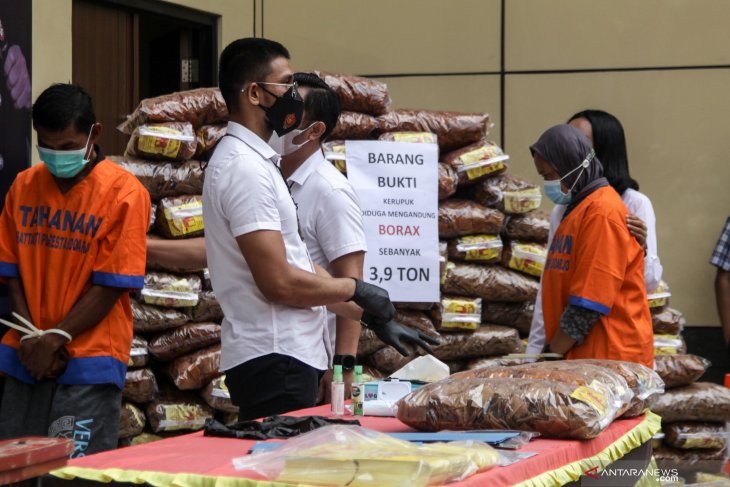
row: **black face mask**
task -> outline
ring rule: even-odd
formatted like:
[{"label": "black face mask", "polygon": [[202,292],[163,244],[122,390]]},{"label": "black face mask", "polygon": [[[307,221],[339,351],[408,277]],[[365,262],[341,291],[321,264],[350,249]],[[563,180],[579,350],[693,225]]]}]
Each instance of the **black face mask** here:
[{"label": "black face mask", "polygon": [[266,112],[269,128],[276,132],[278,136],[282,136],[297,128],[300,124],[302,119],[304,108],[304,103],[295,86],[291,86],[283,95],[278,96],[268,90],[259,84],[262,90],[277,98],[276,101],[269,107],[257,105]]}]

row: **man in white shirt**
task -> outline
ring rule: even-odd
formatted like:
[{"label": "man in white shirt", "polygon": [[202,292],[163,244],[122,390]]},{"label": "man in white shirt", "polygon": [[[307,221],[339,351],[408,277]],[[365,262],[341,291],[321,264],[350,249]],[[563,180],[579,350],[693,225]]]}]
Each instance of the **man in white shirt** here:
[{"label": "man in white shirt", "polygon": [[401,340],[429,349],[424,336],[392,320],[395,310],[385,290],[351,278],[332,278],[322,269],[313,265],[299,233],[296,209],[278,165],[279,157],[267,143],[274,130],[282,137],[301,123],[303,107],[288,61],[289,53],[281,44],[266,39],[246,38],[232,42],[222,52],[219,64],[219,85],[230,115],[227,134],[219,143],[207,167],[203,193],[203,209],[206,226],[205,240],[212,286],[223,310],[221,370],[226,371],[226,381],[233,403],[240,407],[239,420],[254,419],[314,405],[320,374],[328,368],[328,335],[324,304],[336,313],[365,323],[385,342],[403,350]]},{"label": "man in white shirt", "polygon": [[[313,73],[296,73],[294,77],[305,105],[303,119],[298,129],[291,132],[280,138],[274,135],[270,143],[282,156],[281,166],[283,175],[287,178],[293,197],[296,203],[304,241],[314,262],[322,267],[335,277],[363,278],[364,253],[367,249],[359,200],[347,178],[325,159],[321,149],[321,143],[326,140],[336,125],[341,111],[339,97],[326,83]],[[343,365],[346,397],[349,397],[360,332],[360,323],[328,312],[328,321],[330,340],[334,347],[333,365]],[[317,401],[330,401],[331,368],[322,379]]]}]

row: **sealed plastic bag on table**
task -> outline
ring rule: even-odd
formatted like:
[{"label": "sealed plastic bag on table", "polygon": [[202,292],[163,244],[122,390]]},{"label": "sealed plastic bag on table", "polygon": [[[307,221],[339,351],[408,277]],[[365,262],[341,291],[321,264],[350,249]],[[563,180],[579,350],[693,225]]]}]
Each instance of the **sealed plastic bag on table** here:
[{"label": "sealed plastic bag on table", "polygon": [[665,434],[664,443],[672,447],[682,449],[721,449],[725,448],[728,438],[728,433],[724,423],[694,422],[678,422],[663,425],[663,430]]},{"label": "sealed plastic bag on table", "polygon": [[438,200],[443,200],[455,194],[458,186],[458,174],[448,165],[443,163],[439,163],[438,168]]},{"label": "sealed plastic bag on table", "polygon": [[589,439],[598,436],[612,421],[616,413],[614,398],[605,396],[584,386],[575,386],[568,383],[526,379],[448,379],[423,386],[398,402],[397,418],[408,426],[424,431],[490,429],[530,431],[537,432],[548,438],[573,439]]},{"label": "sealed plastic bag on table", "polygon": [[343,111],[340,115],[337,123],[329,139],[358,140],[371,138],[377,134],[378,128],[378,120],[372,116],[362,113],[347,111]]},{"label": "sealed plastic bag on table", "polygon": [[210,381],[221,374],[219,370],[221,345],[217,344],[179,357],[166,365],[165,371],[178,389],[183,390],[200,389]]},{"label": "sealed plastic bag on table", "polygon": [[541,277],[547,257],[547,244],[513,241],[508,241],[502,253],[502,266],[536,277]]},{"label": "sealed plastic bag on table", "polygon": [[159,272],[147,272],[144,281],[144,287],[140,293],[140,295],[145,304],[178,308],[192,307],[198,304],[202,285],[200,277],[194,274],[178,275]]},{"label": "sealed plastic bag on table", "polygon": [[484,234],[480,235],[468,235],[449,241],[448,246],[448,257],[451,259],[473,261],[476,263],[487,264],[499,263],[502,259],[503,243],[499,235],[493,235]]},{"label": "sealed plastic bag on table", "polygon": [[686,321],[683,315],[680,311],[670,308],[665,309],[652,314],[653,329],[655,334],[674,335],[678,335],[683,331]]},{"label": "sealed plastic bag on table", "polygon": [[133,113],[127,117],[126,121],[119,125],[118,129],[129,136],[136,127],[146,123],[171,122],[190,122],[195,128],[203,125],[224,122],[228,120],[228,114],[224,100],[218,88],[199,88],[146,99],[142,100]]},{"label": "sealed plastic bag on table", "polygon": [[440,360],[458,360],[508,354],[520,351],[521,343],[518,333],[515,329],[496,325],[483,325],[472,332],[465,332],[445,333],[441,335],[440,344],[433,347],[433,355]]},{"label": "sealed plastic bag on table", "polygon": [[686,386],[670,389],[663,394],[651,396],[647,404],[653,412],[661,416],[663,422],[668,423],[679,421],[714,421],[721,422],[730,421],[730,389],[724,387],[717,384],[705,382],[698,382]]},{"label": "sealed plastic bag on table", "polygon": [[540,210],[535,210],[524,214],[508,216],[505,220],[504,234],[509,238],[515,240],[522,240],[543,243],[547,243],[550,225],[548,212]]},{"label": "sealed plastic bag on table", "polygon": [[477,329],[481,322],[481,316],[482,302],[481,298],[474,298],[450,296],[442,296],[441,303],[437,309],[433,314],[439,330],[444,331],[472,331]]},{"label": "sealed plastic bag on table", "polygon": [[474,195],[477,202],[485,206],[496,209],[508,214],[522,214],[539,208],[541,203],[541,191],[535,184],[512,174],[502,174],[487,179],[476,186]]},{"label": "sealed plastic bag on table", "polygon": [[136,157],[149,160],[172,161],[182,161],[190,159],[196,154],[197,142],[193,127],[189,122],[169,122],[143,125],[134,129],[125,152],[125,157]]},{"label": "sealed plastic bag on table", "polygon": [[[204,176],[200,161],[192,160],[181,162],[153,162],[133,157],[125,157],[109,156],[110,160],[130,172],[140,181],[150,194],[152,201],[158,201],[162,198],[179,195],[194,195],[202,193]],[[156,219],[154,210],[152,216]]]},{"label": "sealed plastic bag on table", "polygon": [[535,301],[539,282],[520,273],[497,266],[483,266],[467,264],[457,264],[450,262],[447,265],[446,277],[442,284],[442,292],[452,294],[480,297],[487,301],[518,302]]},{"label": "sealed plastic bag on table", "polygon": [[340,99],[342,110],[346,110],[365,113],[377,116],[387,112],[388,108],[391,104],[391,100],[386,83],[373,79],[351,75],[330,73],[319,71],[313,72],[318,76],[337,93]]},{"label": "sealed plastic bag on table", "polygon": [[499,454],[485,443],[475,442],[432,443],[419,446],[409,442],[396,439],[386,434],[355,426],[336,426],[324,427],[288,440],[275,450],[233,459],[235,469],[255,472],[270,480],[315,485],[364,487],[389,487],[439,485],[448,482],[462,480],[476,473],[499,465]]},{"label": "sealed plastic bag on table", "polygon": [[130,352],[130,358],[128,364],[128,368],[137,368],[146,366],[149,360],[148,345],[147,340],[140,336],[134,335],[132,341]]},{"label": "sealed plastic bag on table", "polygon": [[164,198],[159,202],[157,211],[156,224],[157,231],[163,236],[167,238],[188,238],[202,236],[204,231],[204,226],[202,204],[202,196],[198,195],[188,195],[176,197]]},{"label": "sealed plastic bag on table", "polygon": [[652,396],[664,392],[664,383],[658,374],[651,369],[641,364],[630,362],[613,360],[593,359],[582,359],[570,361],[577,364],[588,364],[600,366],[613,371],[621,375],[635,394],[630,409],[623,414],[623,417],[634,417],[642,414],[647,400]]},{"label": "sealed plastic bag on table", "polygon": [[222,309],[219,302],[217,300],[213,291],[202,291],[199,295],[199,301],[197,305],[191,309],[191,313],[192,321],[197,322],[209,321],[214,322],[220,322],[224,317]]},{"label": "sealed plastic bag on table", "polygon": [[502,149],[494,143],[483,140],[448,153],[442,156],[441,160],[449,165],[457,171],[460,185],[471,185],[500,174],[507,170],[507,161],[510,157],[503,153]]},{"label": "sealed plastic bag on table", "polygon": [[132,403],[124,402],[121,408],[119,431],[118,438],[122,439],[137,436],[143,432],[146,422],[146,418],[142,410]]},{"label": "sealed plastic bag on table", "polygon": [[429,132],[390,132],[381,134],[377,139],[381,141],[406,142],[413,143],[436,144],[438,143],[438,138],[436,134]]},{"label": "sealed plastic bag on table", "polygon": [[158,335],[151,339],[149,343],[149,351],[157,360],[164,361],[168,361],[192,351],[200,349],[220,342],[221,334],[221,328],[219,324],[213,323],[191,323],[173,329]]},{"label": "sealed plastic bag on table", "polygon": [[230,393],[225,383],[225,375],[222,375],[213,379],[205,388],[201,390],[201,396],[210,407],[218,411],[222,411],[228,413],[233,413],[237,414],[239,410],[238,406],[236,406],[231,402]]},{"label": "sealed plastic bag on table", "polygon": [[688,354],[655,355],[655,369],[664,382],[666,388],[671,388],[683,386],[691,384],[699,380],[711,364],[709,360],[699,356]]},{"label": "sealed plastic bag on table", "polygon": [[529,334],[530,329],[535,306],[533,301],[521,302],[523,303],[499,302],[484,302],[482,308],[482,322],[485,322],[512,327],[516,329],[522,334]]},{"label": "sealed plastic bag on table", "polygon": [[161,436],[146,432],[143,432],[139,434],[132,437],[126,438],[119,438],[118,444],[118,448],[122,448],[126,447],[139,445],[156,441],[159,441],[163,439]]},{"label": "sealed plastic bag on table", "polygon": [[192,392],[183,392],[175,390],[171,387],[165,387],[159,397],[146,406],[147,417],[153,432],[188,430],[199,430],[205,425],[206,419],[213,417],[213,410]]},{"label": "sealed plastic bag on table", "polygon": [[439,238],[452,238],[464,235],[487,234],[499,234],[504,220],[504,215],[496,210],[490,209],[472,201],[455,199],[440,201],[438,218],[439,222]]},{"label": "sealed plastic bag on table", "polygon": [[197,146],[195,154],[195,157],[199,158],[204,157],[212,151],[220,140],[225,135],[227,128],[227,123],[204,125],[198,128],[196,133],[197,139]]},{"label": "sealed plastic bag on table", "polygon": [[453,375],[453,379],[472,378],[507,378],[541,380],[567,383],[577,387],[582,386],[611,400],[617,418],[628,410],[634,397],[634,393],[622,376],[600,366],[583,363],[577,364],[572,361],[555,361],[553,362],[531,363],[500,368],[484,368],[466,371]]},{"label": "sealed plastic bag on table", "polygon": [[154,374],[150,368],[131,370],[127,371],[125,378],[125,384],[122,393],[123,399],[136,403],[142,404],[154,400],[158,392],[158,385]]},{"label": "sealed plastic bag on table", "polygon": [[177,309],[171,308],[166,308],[138,303],[132,300],[132,309],[134,333],[150,333],[159,332],[181,326],[189,321],[189,317]]},{"label": "sealed plastic bag on table", "polygon": [[489,115],[482,113],[464,113],[437,111],[397,109],[378,117],[380,132],[424,131],[435,133],[438,137],[439,146],[441,151],[448,151],[457,149],[482,140],[487,135],[489,123]]}]

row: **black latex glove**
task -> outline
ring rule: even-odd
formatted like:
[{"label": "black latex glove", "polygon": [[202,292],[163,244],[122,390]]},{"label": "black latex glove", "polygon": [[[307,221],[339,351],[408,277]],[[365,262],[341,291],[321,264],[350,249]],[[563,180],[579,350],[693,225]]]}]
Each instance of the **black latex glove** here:
[{"label": "black latex glove", "polygon": [[363,325],[373,330],[377,337],[386,344],[393,347],[404,356],[408,356],[410,354],[403,344],[406,343],[419,347],[431,354],[434,354],[430,345],[439,345],[439,341],[419,331],[406,326],[394,320],[384,321],[379,320],[365,311],[361,321]]},{"label": "black latex glove", "polygon": [[349,300],[354,302],[364,310],[364,316],[366,313],[381,322],[388,322],[394,318],[396,311],[389,297],[387,290],[355,278],[355,292],[353,297]]}]

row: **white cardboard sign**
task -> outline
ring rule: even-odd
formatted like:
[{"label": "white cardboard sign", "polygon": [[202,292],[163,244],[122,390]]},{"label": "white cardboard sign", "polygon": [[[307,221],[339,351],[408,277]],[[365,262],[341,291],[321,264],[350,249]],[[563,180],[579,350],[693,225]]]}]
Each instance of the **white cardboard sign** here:
[{"label": "white cardboard sign", "polygon": [[438,147],[434,144],[376,141],[346,141],[346,159],[348,176],[360,200],[368,249],[365,259],[364,276],[365,281],[387,289],[393,301],[408,302],[439,302],[438,205]]}]

